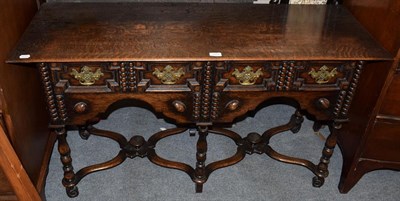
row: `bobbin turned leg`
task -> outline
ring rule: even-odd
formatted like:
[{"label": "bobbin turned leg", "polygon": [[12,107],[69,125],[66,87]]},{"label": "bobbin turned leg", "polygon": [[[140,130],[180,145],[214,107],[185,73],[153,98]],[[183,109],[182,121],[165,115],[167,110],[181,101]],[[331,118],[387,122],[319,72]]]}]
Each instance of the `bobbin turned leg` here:
[{"label": "bobbin turned leg", "polygon": [[290,121],[292,125],[293,123],[293,127],[290,130],[294,133],[300,132],[299,131],[301,128],[302,122],[303,124],[304,118],[302,114],[301,114],[299,110],[296,110],[294,114],[291,116],[291,120]]},{"label": "bobbin turned leg", "polygon": [[331,132],[326,141],[322,153],[319,164],[317,166],[316,173],[315,171],[316,176],[313,178],[312,183],[314,187],[321,187],[324,183],[325,178],[329,175],[328,166],[330,159],[333,154],[337,141],[337,130],[341,128],[341,124],[339,123],[334,122],[333,125],[329,126]]},{"label": "bobbin turned leg", "polygon": [[206,170],[205,169],[206,165],[205,165],[207,150],[207,142],[206,138],[208,134],[208,127],[206,126],[199,126],[198,131],[199,137],[197,143],[197,150],[196,157],[197,161],[196,164],[195,175],[196,191],[197,193],[201,193],[203,189],[203,184],[206,182],[207,178]]},{"label": "bobbin turned leg", "polygon": [[62,128],[56,128],[55,130],[57,134],[58,144],[58,149],[60,156],[61,161],[63,165],[64,174],[64,178],[62,179],[62,183],[66,189],[66,192],[68,196],[72,198],[78,196],[79,192],[78,193],[78,189],[76,186],[75,179],[76,179],[72,164],[72,159],[70,155],[70,148],[66,140],[66,130],[63,126]]}]

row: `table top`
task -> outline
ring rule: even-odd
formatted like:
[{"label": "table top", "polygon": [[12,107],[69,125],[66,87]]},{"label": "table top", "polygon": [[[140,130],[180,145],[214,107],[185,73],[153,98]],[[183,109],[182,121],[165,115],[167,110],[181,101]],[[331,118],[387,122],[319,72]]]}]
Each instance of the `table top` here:
[{"label": "table top", "polygon": [[10,56],[7,62],[14,63],[47,62],[79,62],[86,61],[90,62],[107,61],[198,61],[239,60],[390,60],[390,54],[382,48],[344,7],[332,5],[264,5],[242,4],[204,4],[182,3],[45,3],[34,18]]}]

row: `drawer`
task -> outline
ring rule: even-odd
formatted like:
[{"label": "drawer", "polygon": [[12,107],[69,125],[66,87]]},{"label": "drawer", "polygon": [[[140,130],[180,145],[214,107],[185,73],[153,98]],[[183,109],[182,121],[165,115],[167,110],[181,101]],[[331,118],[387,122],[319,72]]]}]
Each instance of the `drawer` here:
[{"label": "drawer", "polygon": [[343,89],[347,87],[352,77],[353,72],[355,68],[355,62],[334,62],[326,61],[322,62],[288,61],[272,61],[268,62],[228,62],[224,64],[217,63],[218,75],[216,81],[221,90],[230,91],[315,91],[330,91]]},{"label": "drawer", "polygon": [[[346,117],[354,91],[360,72],[355,62],[349,61],[290,61],[238,62],[216,63],[217,72],[215,92],[219,98],[213,99],[213,112],[215,121],[228,122],[239,116],[245,115],[249,111],[256,110],[263,105],[273,104],[278,100],[283,103],[293,106],[302,110],[306,110],[318,120],[328,120],[334,118],[339,118],[346,119]],[[353,87],[349,86],[351,82]]]},{"label": "drawer", "polygon": [[73,93],[108,92],[115,91],[119,84],[116,81],[116,70],[120,67],[107,63],[51,63],[50,65],[52,81],[54,83],[57,95],[64,92],[69,93]]},{"label": "drawer", "polygon": [[144,92],[179,92],[196,91],[200,90],[199,81],[201,79],[201,75],[202,69],[206,63],[204,62],[142,62],[140,67],[138,67],[139,71],[138,76],[138,85],[139,91]]},{"label": "drawer", "polygon": [[56,93],[96,93],[119,92],[146,92],[169,91],[190,91],[192,87],[198,87],[198,80],[200,76],[201,69],[205,62],[114,62],[112,63],[54,63],[50,64],[51,68],[52,80],[56,87]]},{"label": "drawer", "polygon": [[397,162],[400,162],[400,119],[391,119],[387,116],[380,116],[375,123],[371,133],[366,143],[366,147],[362,157],[367,158],[378,160]]}]

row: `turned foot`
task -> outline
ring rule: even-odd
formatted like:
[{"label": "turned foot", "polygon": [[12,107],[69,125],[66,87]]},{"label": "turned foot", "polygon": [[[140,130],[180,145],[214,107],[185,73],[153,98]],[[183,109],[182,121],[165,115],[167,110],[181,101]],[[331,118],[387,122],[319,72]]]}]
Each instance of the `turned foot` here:
[{"label": "turned foot", "polygon": [[325,180],[324,177],[320,177],[316,176],[314,178],[313,176],[312,183],[313,187],[317,187],[317,188],[321,187],[324,183]]},{"label": "turned foot", "polygon": [[78,196],[79,194],[78,188],[75,186],[71,187],[67,187],[66,189],[66,192],[68,196],[68,197],[73,198]]}]

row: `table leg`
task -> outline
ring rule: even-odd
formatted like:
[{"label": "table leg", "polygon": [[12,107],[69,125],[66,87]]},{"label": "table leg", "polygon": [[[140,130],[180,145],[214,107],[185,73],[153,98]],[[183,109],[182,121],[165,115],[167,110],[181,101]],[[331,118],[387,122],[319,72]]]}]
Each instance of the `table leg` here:
[{"label": "table leg", "polygon": [[70,148],[68,144],[66,139],[67,133],[65,127],[61,127],[63,128],[56,128],[57,137],[58,141],[58,149],[60,156],[61,161],[63,165],[64,175],[63,180],[62,178],[62,183],[66,189],[66,192],[69,197],[74,197],[78,196],[79,192],[77,187],[76,186],[75,179],[76,179],[72,164],[72,159],[70,155]]},{"label": "table leg", "polygon": [[195,171],[196,183],[196,192],[198,193],[202,192],[203,186],[207,179],[205,167],[206,167],[205,163],[206,159],[207,149],[207,142],[206,138],[208,134],[208,127],[206,126],[199,126],[198,130],[199,134],[199,137],[197,143],[197,148],[196,159],[197,159]]},{"label": "table leg", "polygon": [[313,178],[313,182],[312,182],[314,187],[320,187],[324,184],[324,179],[329,175],[328,166],[331,156],[333,155],[334,149],[337,143],[337,130],[341,128],[341,124],[340,123],[336,123],[334,122],[333,124],[329,125],[330,130],[330,134],[327,139],[325,143],[325,145],[323,149],[319,164],[317,166],[316,175],[318,175]]}]

